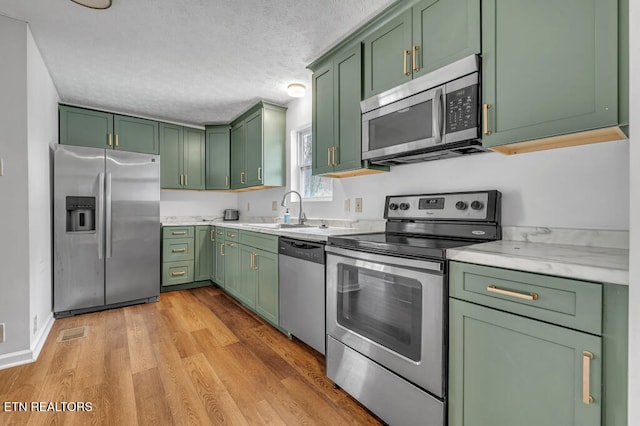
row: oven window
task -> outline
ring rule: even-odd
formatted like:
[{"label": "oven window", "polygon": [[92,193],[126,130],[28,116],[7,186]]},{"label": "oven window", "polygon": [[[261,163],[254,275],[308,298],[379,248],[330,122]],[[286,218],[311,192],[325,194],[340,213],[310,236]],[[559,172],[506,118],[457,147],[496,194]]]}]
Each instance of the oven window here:
[{"label": "oven window", "polygon": [[350,265],[338,264],[337,306],[337,320],[339,324],[395,352],[415,361],[420,361],[422,314],[422,288],[420,282],[414,279]]},{"label": "oven window", "polygon": [[369,121],[369,150],[374,150],[402,144],[433,137],[432,120],[432,99],[376,118]]}]

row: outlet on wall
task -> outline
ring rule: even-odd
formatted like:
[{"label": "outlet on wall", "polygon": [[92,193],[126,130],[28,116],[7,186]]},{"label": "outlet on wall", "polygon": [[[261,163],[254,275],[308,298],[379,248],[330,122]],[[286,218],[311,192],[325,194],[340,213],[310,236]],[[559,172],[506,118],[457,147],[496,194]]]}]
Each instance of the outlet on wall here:
[{"label": "outlet on wall", "polygon": [[363,204],[362,198],[355,198],[355,212],[360,213],[362,213],[363,209],[363,207],[362,202]]},{"label": "outlet on wall", "polygon": [[272,211],[277,211],[278,209],[278,205],[277,201],[272,201]]},{"label": "outlet on wall", "polygon": [[344,210],[345,212],[349,212],[350,210],[350,199],[345,199],[344,202]]},{"label": "outlet on wall", "polygon": [[4,323],[0,323],[0,343],[3,343],[5,340],[5,325]]}]

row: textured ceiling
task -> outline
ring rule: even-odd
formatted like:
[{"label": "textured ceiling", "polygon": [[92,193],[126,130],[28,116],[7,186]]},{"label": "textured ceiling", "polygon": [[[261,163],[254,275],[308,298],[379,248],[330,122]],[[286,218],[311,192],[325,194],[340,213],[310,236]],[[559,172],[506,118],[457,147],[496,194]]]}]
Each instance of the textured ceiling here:
[{"label": "textured ceiling", "polygon": [[284,104],[292,100],[286,94],[287,84],[301,81],[310,91],[311,73],[304,67],[337,42],[394,1],[384,0],[114,0],[111,9],[99,11],[82,7],[68,0],[0,0],[0,14],[29,22],[32,33],[63,102],[190,124],[199,124],[228,122],[260,99]]}]

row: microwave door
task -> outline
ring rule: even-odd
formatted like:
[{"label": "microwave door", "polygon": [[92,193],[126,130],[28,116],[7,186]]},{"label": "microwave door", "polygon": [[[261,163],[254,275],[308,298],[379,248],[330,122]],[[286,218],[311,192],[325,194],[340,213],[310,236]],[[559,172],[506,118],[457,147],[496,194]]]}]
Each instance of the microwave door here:
[{"label": "microwave door", "polygon": [[363,154],[362,159],[378,159],[393,156],[398,154],[421,150],[441,143],[443,128],[443,108],[442,103],[443,91],[441,87],[422,92],[372,111],[366,113],[362,115]]}]

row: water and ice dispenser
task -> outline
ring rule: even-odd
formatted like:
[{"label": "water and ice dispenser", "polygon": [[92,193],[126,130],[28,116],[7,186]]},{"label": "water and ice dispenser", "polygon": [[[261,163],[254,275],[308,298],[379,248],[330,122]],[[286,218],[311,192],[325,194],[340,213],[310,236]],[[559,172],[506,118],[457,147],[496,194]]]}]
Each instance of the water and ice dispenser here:
[{"label": "water and ice dispenser", "polygon": [[72,232],[95,231],[96,216],[95,197],[79,196],[67,196],[66,199],[67,223],[67,232]]}]

